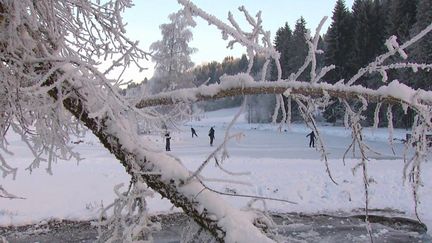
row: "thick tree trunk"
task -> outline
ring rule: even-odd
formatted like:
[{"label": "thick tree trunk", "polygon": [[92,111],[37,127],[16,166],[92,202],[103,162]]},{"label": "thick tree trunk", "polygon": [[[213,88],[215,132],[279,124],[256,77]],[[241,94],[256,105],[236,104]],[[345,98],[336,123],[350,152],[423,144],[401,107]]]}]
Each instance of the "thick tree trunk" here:
[{"label": "thick tree trunk", "polygon": [[[128,173],[135,177],[140,176],[149,187],[171,201],[173,205],[180,208],[199,225],[210,232],[218,242],[228,241],[233,242],[249,242],[255,239],[260,242],[271,242],[254,223],[258,220],[250,213],[241,211],[231,207],[216,193],[208,190],[197,178],[187,180],[191,174],[180,162],[164,153],[151,152],[142,147],[130,142],[129,131],[122,127],[117,119],[127,118],[121,116],[124,110],[116,110],[116,116],[107,115],[93,117],[90,108],[92,104],[86,98],[94,99],[96,87],[72,87],[72,82],[62,82],[61,98],[57,88],[52,89],[47,93],[55,100],[62,99],[63,106],[97,136],[100,141],[122,164]],[[54,51],[48,43],[45,47],[46,39],[30,35],[25,38],[34,38],[32,41],[41,45],[35,45],[33,50],[35,55],[42,59],[41,63],[33,63],[28,65],[36,65],[38,76],[43,76],[51,73],[42,86],[49,87],[63,78],[61,70],[53,71],[52,66],[57,65],[43,58],[52,58],[56,54],[47,54],[47,52]],[[8,43],[0,43],[0,47],[4,52],[13,51],[6,56],[20,57],[26,51],[8,49]],[[98,99],[104,95],[106,100],[97,101],[101,108],[108,100],[108,94],[102,93],[107,91],[99,87]],[[0,27],[5,27],[4,6],[0,1]],[[14,64],[15,60],[9,60],[2,57],[1,62]],[[139,138],[134,141],[139,143]]]},{"label": "thick tree trunk", "polygon": [[[181,165],[183,170],[188,174],[183,178],[168,178],[161,175],[155,175],[154,173],[164,173],[154,161],[158,156],[162,156],[166,160],[167,156],[162,152],[155,157],[153,153],[150,159],[140,151],[136,151],[136,148],[129,148],[122,139],[122,130],[116,128],[116,122],[106,115],[103,119],[90,118],[90,112],[86,107],[85,100],[76,97],[82,97],[79,92],[86,93],[81,88],[80,91],[68,88],[72,94],[67,98],[63,100],[64,107],[78,119],[98,137],[100,141],[122,164],[128,173],[134,176],[140,176],[146,183],[151,188],[171,201],[173,205],[180,208],[199,225],[210,232],[218,242],[246,242],[251,239],[256,239],[263,243],[272,241],[266,237],[259,228],[255,227],[251,221],[247,221],[248,225],[241,219],[236,218],[239,214],[228,214],[234,210],[239,210],[230,208],[216,193],[206,190],[199,180],[195,179],[185,183],[186,180],[190,175],[189,171]],[[238,234],[238,232],[230,234],[229,230],[239,230],[227,228],[227,224],[220,224],[221,219],[232,223],[237,226],[243,224],[241,228],[246,232]],[[57,100],[58,93],[56,89],[49,91],[50,96]],[[180,163],[173,158],[168,157],[170,159],[180,167]],[[137,163],[142,168],[136,168]],[[237,238],[241,236],[246,239]],[[135,173],[138,169],[140,173]],[[51,80],[55,80],[54,76]]]},{"label": "thick tree trunk", "polygon": [[[106,116],[103,120],[101,120],[89,117],[89,112],[81,100],[73,96],[64,100],[63,103],[66,109],[70,112],[97,136],[100,141],[120,162],[125,168],[130,175],[134,175],[130,160],[136,160],[139,164],[143,165],[141,176],[148,186],[157,192],[162,196],[169,199],[175,206],[181,208],[186,214],[192,218],[201,226],[206,229],[219,241],[223,241],[225,235],[225,231],[221,227],[217,225],[217,221],[209,218],[205,213],[201,213],[197,211],[196,206],[197,202],[194,202],[192,198],[186,196],[179,192],[179,187],[182,187],[181,182],[173,180],[169,181],[163,181],[160,175],[155,175],[145,174],[145,172],[150,172],[150,170],[146,168],[152,165],[145,157],[141,157],[131,151],[130,151],[119,142],[121,140],[115,135],[106,131],[106,129],[110,123],[116,123]],[[48,93],[55,99],[57,98],[57,90],[53,90]]]}]

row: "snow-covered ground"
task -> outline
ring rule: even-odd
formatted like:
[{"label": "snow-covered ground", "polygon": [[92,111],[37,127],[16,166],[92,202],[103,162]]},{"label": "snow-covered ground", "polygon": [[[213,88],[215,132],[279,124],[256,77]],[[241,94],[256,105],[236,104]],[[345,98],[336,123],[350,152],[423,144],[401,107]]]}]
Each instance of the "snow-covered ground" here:
[{"label": "snow-covered ground", "polygon": [[[287,200],[297,204],[273,201],[266,201],[266,207],[272,211],[287,212],[304,212],[308,213],[345,211],[350,212],[364,207],[363,181],[361,171],[353,174],[352,169],[358,162],[358,157],[349,152],[345,166],[341,159],[350,141],[350,132],[341,127],[325,126],[320,127],[329,155],[331,172],[338,185],[334,184],[327,175],[324,164],[320,159],[320,155],[315,149],[307,147],[308,141],[305,135],[311,131],[303,124],[294,124],[289,127],[282,127],[271,125],[247,124],[242,115],[238,122],[232,129],[232,133],[242,133],[241,139],[230,141],[229,158],[222,166],[227,170],[246,174],[238,176],[231,176],[216,168],[214,163],[209,164],[204,171],[208,185],[219,191],[244,195],[256,195]],[[0,184],[9,191],[27,199],[21,200],[9,200],[0,198],[0,225],[18,225],[32,223],[54,218],[61,219],[89,219],[97,216],[101,205],[107,205],[114,199],[113,186],[123,182],[127,188],[129,178],[124,169],[97,141],[92,135],[88,135],[83,143],[76,145],[76,149],[85,159],[78,164],[74,161],[61,161],[53,166],[54,175],[48,175],[42,167],[30,173],[24,169],[32,160],[31,154],[17,136],[9,134],[10,149],[16,154],[7,158],[13,164],[20,168],[16,181],[9,177],[0,179]],[[404,146],[398,139],[394,141],[394,155],[388,143],[387,129],[365,129],[364,137],[368,143],[378,154],[370,153],[369,174],[376,182],[370,184],[370,209],[391,209],[403,212],[407,217],[414,218],[414,206],[410,184],[402,180],[402,171],[404,164],[402,155]],[[225,129],[238,109],[226,109],[204,114],[200,120],[190,121],[178,131],[171,131],[172,143],[170,153],[180,158],[185,165],[192,170],[196,169],[223,139]],[[427,179],[432,178],[431,164],[427,163],[422,167],[424,184],[420,189],[419,215],[428,227],[432,230],[432,182]],[[156,196],[148,201],[150,210],[156,213],[175,210],[167,200]],[[242,208],[250,199],[227,196],[225,199]],[[214,125],[216,133],[215,147],[209,147],[208,129]],[[163,151],[165,139],[161,136],[153,135],[142,138],[153,140]],[[405,138],[406,130],[394,130],[394,138],[400,139]],[[199,137],[191,138],[190,126],[196,129]],[[262,203],[257,202],[256,207],[262,207]]]}]

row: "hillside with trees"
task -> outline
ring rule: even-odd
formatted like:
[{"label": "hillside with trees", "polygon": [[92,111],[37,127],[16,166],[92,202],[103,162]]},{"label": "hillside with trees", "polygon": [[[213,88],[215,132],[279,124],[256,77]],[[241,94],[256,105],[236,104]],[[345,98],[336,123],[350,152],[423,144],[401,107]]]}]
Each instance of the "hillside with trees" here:
[{"label": "hillside with trees", "polygon": [[[347,80],[355,74],[357,70],[365,66],[379,55],[383,54],[386,50],[386,44],[385,40],[394,35],[399,43],[405,41],[416,35],[425,24],[432,21],[432,0],[414,0],[410,1],[402,0],[355,0],[351,10],[347,8],[344,0],[338,0],[334,8],[331,25],[324,37],[325,43],[325,65],[335,64],[336,68],[328,73],[324,78],[328,82],[342,80]],[[416,88],[431,90],[430,82],[432,73],[430,70],[389,70],[386,75],[386,79],[390,80],[399,76],[399,81]],[[431,45],[432,37],[429,33],[423,40],[407,50],[409,56],[406,60],[402,57],[392,58],[394,62],[408,63],[413,62],[426,63],[432,59]],[[402,109],[394,107],[394,111],[400,119],[393,119],[396,127],[410,127],[414,120],[415,112],[409,108],[406,112]],[[385,83],[380,81],[384,78],[378,74],[368,74],[360,82],[367,87],[377,88]],[[324,114],[327,121],[334,122],[343,118],[340,111],[341,105],[336,99],[336,103],[332,105],[333,109],[328,109]],[[373,121],[373,116],[376,107],[368,107],[366,125],[371,125]],[[387,117],[382,113],[381,118],[383,125],[387,124]]]},{"label": "hillside with trees", "polygon": [[[432,21],[432,0],[415,0],[411,1],[399,0],[392,1],[384,0],[355,0],[352,9],[348,9],[344,0],[339,0],[335,3],[330,26],[319,42],[319,47],[325,54],[317,57],[317,63],[319,67],[335,65],[334,69],[328,72],[323,78],[325,82],[333,84],[339,82],[348,81],[357,71],[371,62],[378,56],[386,52],[387,46],[386,39],[394,35],[399,43],[411,38]],[[308,53],[308,47],[305,43],[305,36],[307,32],[305,20],[301,18],[295,23],[293,31],[287,22],[277,30],[274,42],[274,48],[280,52],[280,60],[282,71],[282,78],[287,79],[299,69]],[[399,76],[399,81],[415,88],[431,90],[432,73],[429,69],[421,70],[414,69],[402,70],[389,69],[385,75],[385,81],[390,81]],[[410,55],[406,60],[402,57],[391,58],[393,62],[402,63],[416,62],[421,63],[430,63],[432,59],[432,36],[428,33],[421,42],[415,44],[406,51]],[[276,105],[276,101],[264,95],[258,99],[266,101],[258,105],[253,97],[250,102],[251,122],[268,122],[272,120],[273,111]],[[331,105],[322,113],[327,122],[342,124],[344,111],[343,106],[338,99],[333,99]],[[414,120],[415,113],[412,109],[404,110],[399,107],[393,107],[394,111],[400,119],[394,119],[393,123],[398,127],[410,127]],[[370,73],[362,77],[358,84],[375,89],[385,84],[382,75],[378,73]],[[364,125],[372,126],[376,109],[382,110],[383,107],[372,105],[367,108]],[[294,120],[302,120],[296,104],[284,98],[291,108],[285,107],[285,112],[290,112]],[[277,68],[273,64],[271,73],[270,80],[276,80]],[[384,126],[388,123],[385,112],[380,112],[380,118]],[[298,78],[302,80],[309,79],[307,70]],[[282,112],[277,116],[280,121]]]}]

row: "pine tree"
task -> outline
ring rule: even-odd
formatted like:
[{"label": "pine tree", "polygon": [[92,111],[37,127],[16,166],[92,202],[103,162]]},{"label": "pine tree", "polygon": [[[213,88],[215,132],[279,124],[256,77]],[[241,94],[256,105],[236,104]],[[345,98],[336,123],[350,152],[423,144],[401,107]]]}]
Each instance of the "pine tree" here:
[{"label": "pine tree", "polygon": [[[308,54],[308,47],[306,43],[306,39],[305,35],[307,32],[306,23],[305,19],[302,17],[297,20],[291,38],[287,38],[285,43],[286,47],[284,54],[286,55],[284,59],[285,63],[281,63],[283,71],[283,78],[288,78],[291,74],[296,72],[304,63],[305,58]],[[292,101],[291,106],[292,119],[295,120],[301,119],[300,113],[297,104]],[[298,78],[298,80],[308,80],[310,73],[310,65]],[[288,111],[288,106],[287,97],[284,96],[285,111]],[[283,116],[279,116],[280,119]],[[287,37],[289,36],[287,33]]]},{"label": "pine tree", "polygon": [[416,22],[416,12],[418,0],[394,0],[389,2],[390,6],[389,10],[390,10],[388,30],[388,34],[397,36],[399,41],[402,42],[410,37],[410,31],[412,27]]},{"label": "pine tree", "polygon": [[355,9],[353,6],[353,16],[355,25],[354,30],[354,55],[352,56],[355,69],[358,69],[364,66],[372,60],[375,56],[375,43],[373,41],[374,26],[373,3],[371,0],[364,0],[362,1],[355,1]]},{"label": "pine tree", "polygon": [[[325,60],[325,56],[322,54],[320,54],[316,56],[317,60],[317,66],[319,69],[325,66],[326,65]],[[321,35],[318,41],[318,50],[324,51],[326,47],[326,45],[323,37]]]},{"label": "pine tree", "polygon": [[240,59],[238,63],[238,66],[239,72],[246,72],[247,70],[248,64],[248,60],[246,55],[244,54],[243,54]]},{"label": "pine tree", "polygon": [[[386,31],[388,37],[393,35],[397,37],[397,40],[400,44],[410,38],[410,34],[416,21],[416,4],[418,0],[407,1],[403,0],[394,0],[392,1],[388,1],[388,15]],[[407,75],[404,71],[401,70],[397,71],[391,71],[388,73],[390,80],[394,78],[393,77],[401,75],[403,77]],[[396,61],[395,58],[398,59],[400,58],[396,57],[391,60]]]},{"label": "pine tree", "polygon": [[[429,25],[432,21],[432,0],[419,0],[417,9],[416,22],[413,28],[412,34],[414,35],[418,33]],[[415,45],[413,52],[413,58],[416,62],[423,63],[432,63],[432,34],[428,33],[420,42]],[[415,75],[414,84],[412,84],[414,87],[428,90],[432,90],[432,86],[431,82],[432,78],[432,70],[427,71],[429,72],[421,71]]]},{"label": "pine tree", "polygon": [[[381,54],[385,51],[385,46],[384,44],[387,33],[383,29],[387,24],[387,16],[386,12],[388,5],[385,0],[355,0],[352,9],[352,14],[354,35],[353,40],[354,47],[351,52],[349,60],[346,62],[350,64],[351,70],[357,70],[365,66],[374,60],[375,57]],[[366,75],[358,84],[360,84],[370,88],[376,88],[383,85],[382,78],[377,74]],[[366,124],[371,125],[373,121],[374,108],[370,106],[366,112]],[[349,76],[353,75],[352,72]]]},{"label": "pine tree", "polygon": [[338,0],[335,6],[333,11],[332,22],[330,27],[325,36],[326,47],[325,56],[325,65],[336,65],[336,69],[326,75],[325,79],[337,81],[337,80],[344,79],[353,74],[353,71],[351,71],[349,63],[350,52],[350,48],[353,43],[352,20],[352,16],[345,4],[345,0]]},{"label": "pine tree", "polygon": [[[292,43],[292,31],[288,23],[285,23],[285,25],[277,30],[276,35],[274,42],[275,49],[281,54],[280,59],[280,63],[282,71],[282,79],[286,79],[290,73],[289,74],[288,66],[290,62],[291,55],[290,54],[290,46]],[[276,80],[277,78],[277,70],[275,65],[273,62],[271,72],[271,80]]]},{"label": "pine tree", "polygon": [[[347,10],[344,1],[336,1],[336,4],[333,13],[331,26],[326,36],[326,65],[335,64],[337,68],[324,77],[335,82],[342,79],[347,79],[354,75],[355,71],[370,61],[374,55],[372,39],[370,35],[372,31],[373,20],[372,7],[372,1],[368,0],[355,0],[352,9],[352,14]],[[343,107],[336,98],[333,103],[327,108],[323,114],[326,121],[334,123],[343,118]],[[367,83],[365,80],[363,84]]]},{"label": "pine tree", "polygon": [[287,22],[285,25],[282,30],[281,37],[282,39],[279,44],[277,39],[276,38],[275,45],[277,50],[281,52],[281,58],[280,60],[282,68],[282,78],[284,79],[288,78],[289,73],[288,66],[290,62],[290,58],[291,56],[289,50],[290,52],[290,47],[292,44],[293,34],[291,29]]},{"label": "pine tree", "polygon": [[[388,8],[389,12],[387,24],[387,30],[388,36],[395,35],[399,43],[401,43],[409,39],[413,31],[413,27],[416,22],[417,17],[417,6],[419,2],[418,0],[412,0],[408,1],[404,0],[394,0],[388,2]],[[417,74],[413,75],[411,71],[407,70],[388,71],[389,80],[399,77],[400,81],[417,88],[423,86],[422,81],[422,74]],[[397,127],[403,127],[407,128],[411,126],[414,120],[415,112],[409,108],[407,112],[400,107],[396,107],[393,112],[398,119],[394,119],[393,123]],[[401,61],[399,57],[392,58],[393,61]],[[411,55],[409,59],[416,59],[415,55]],[[382,120],[386,120],[385,116]],[[425,11],[420,9],[418,11]]]},{"label": "pine tree", "polygon": [[[290,73],[294,72],[300,68],[303,64],[306,57],[308,53],[308,47],[306,43],[305,35],[307,32],[305,19],[302,17],[297,20],[295,27],[293,32],[292,43],[289,48],[289,51],[291,58],[286,68],[287,72]],[[306,70],[299,78],[299,80],[306,80],[310,73]]]},{"label": "pine tree", "polygon": [[[326,65],[335,65],[336,69],[328,73],[324,78],[326,80],[331,80],[336,83],[339,80],[347,78],[354,73],[351,69],[352,64],[350,64],[351,51],[350,50],[353,44],[353,20],[352,15],[347,8],[344,0],[338,0],[334,8],[331,25],[324,38],[326,46],[324,61]],[[333,103],[324,111],[323,116],[327,122],[335,123],[343,118],[343,107],[336,98]]]},{"label": "pine tree", "polygon": [[375,56],[379,55],[387,50],[384,44],[388,36],[388,32],[386,30],[387,26],[389,25],[388,20],[389,5],[387,0],[374,0],[373,4],[372,15],[373,30],[372,37],[372,43],[376,43],[375,48]]}]

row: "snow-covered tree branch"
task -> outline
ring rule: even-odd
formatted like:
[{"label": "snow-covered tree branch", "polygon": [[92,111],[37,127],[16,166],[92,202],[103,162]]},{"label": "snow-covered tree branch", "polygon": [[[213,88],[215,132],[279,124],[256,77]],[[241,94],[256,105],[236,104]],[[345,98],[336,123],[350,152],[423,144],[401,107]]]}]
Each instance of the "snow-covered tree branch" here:
[{"label": "snow-covered tree branch", "polygon": [[[9,33],[1,38],[2,53],[1,60],[2,90],[6,91],[2,98],[2,126],[2,151],[7,152],[6,133],[9,127],[15,128],[33,151],[36,159],[29,167],[34,168],[41,166],[41,162],[47,161],[50,172],[52,161],[61,156],[73,156],[79,158],[68,146],[69,136],[72,131],[79,135],[81,131],[75,121],[79,121],[96,135],[104,146],[124,165],[127,172],[134,176],[138,176],[151,188],[170,200],[174,205],[181,208],[201,226],[206,229],[218,240],[245,242],[255,239],[265,242],[270,240],[253,224],[262,221],[254,212],[241,211],[226,204],[217,193],[210,191],[197,179],[186,181],[190,176],[190,172],[174,157],[158,152],[153,152],[151,145],[143,144],[133,127],[133,121],[128,118],[136,113],[144,118],[147,123],[154,124],[160,121],[157,115],[150,112],[141,112],[129,105],[117,92],[118,80],[109,80],[104,72],[99,72],[92,60],[93,54],[92,49],[100,56],[113,56],[126,49],[122,60],[128,64],[135,58],[142,58],[144,53],[134,44],[124,37],[123,33],[116,30],[121,24],[119,16],[124,6],[130,4],[129,1],[111,1],[101,6],[88,2],[57,1],[53,4],[43,2],[23,1],[2,1],[0,4],[2,11],[1,33]],[[52,16],[52,11],[64,14],[66,19]],[[92,28],[80,28],[90,24],[100,31],[94,33]],[[42,34],[32,34],[33,29],[40,29]],[[99,39],[108,41],[102,45],[97,43]],[[7,171],[11,167],[7,164],[1,166]],[[69,42],[76,46],[77,50],[68,46]],[[238,238],[246,235],[250,240]],[[113,67],[118,67],[118,58]],[[49,157],[43,157],[47,150]],[[63,37],[67,32],[71,36]]]},{"label": "snow-covered tree branch", "polygon": [[[197,88],[183,89],[176,90],[146,97],[136,104],[136,108],[142,109],[143,108],[161,105],[171,105],[179,103],[187,103],[240,95],[269,94],[285,94],[294,95],[299,94],[306,95],[317,98],[326,95],[338,98],[355,99],[362,95],[371,103],[383,102],[392,103],[398,103],[415,106],[418,104],[432,105],[431,91],[415,90],[395,80],[387,85],[382,86],[377,90],[372,89],[361,86],[349,86],[342,83],[334,85],[326,83],[312,84],[308,82],[284,80],[272,82],[256,82],[248,75],[240,74],[242,75],[231,76],[221,79],[221,84],[214,84],[207,86],[202,86]],[[425,68],[432,68],[432,65],[425,65]],[[404,90],[402,95],[400,90]]]}]

